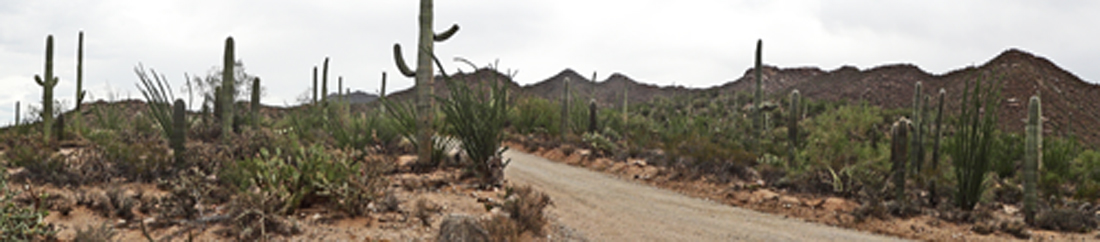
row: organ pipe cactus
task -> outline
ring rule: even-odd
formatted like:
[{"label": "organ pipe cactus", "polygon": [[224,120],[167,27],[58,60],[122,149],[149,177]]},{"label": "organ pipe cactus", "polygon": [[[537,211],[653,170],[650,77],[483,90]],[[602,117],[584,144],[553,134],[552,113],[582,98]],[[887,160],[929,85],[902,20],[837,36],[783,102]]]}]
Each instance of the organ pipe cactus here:
[{"label": "organ pipe cactus", "polygon": [[1029,101],[1027,125],[1026,126],[1026,138],[1025,157],[1023,166],[1024,182],[1024,209],[1025,219],[1028,224],[1034,225],[1037,206],[1037,175],[1041,167],[1042,157],[1042,122],[1041,117],[1042,113],[1040,99],[1038,96],[1032,96]]},{"label": "organ pipe cactus", "polygon": [[790,115],[788,125],[789,154],[788,163],[788,167],[791,167],[796,164],[797,151],[799,143],[799,129],[798,122],[801,116],[801,96],[799,90],[793,90],[790,96]]},{"label": "organ pipe cactus", "polygon": [[234,118],[233,106],[234,104],[234,59],[234,41],[232,37],[228,37],[225,43],[224,58],[222,78],[222,87],[220,91],[222,96],[221,101],[222,111],[222,139],[225,144],[230,143],[230,134],[233,132],[232,125]]},{"label": "organ pipe cactus", "polygon": [[59,81],[59,79],[53,75],[53,39],[52,35],[48,35],[46,43],[46,57],[44,74],[42,76],[36,75],[35,80],[37,84],[43,87],[43,98],[42,102],[43,108],[41,112],[41,116],[43,125],[43,137],[48,142],[50,138],[54,119],[53,114],[53,106],[54,102],[53,95],[53,89]]},{"label": "organ pipe cactus", "polygon": [[763,101],[762,78],[762,40],[758,40],[755,55],[755,62],[754,71],[755,81],[753,109],[753,142],[754,151],[758,152],[762,152],[758,147],[763,134],[764,118],[761,109],[761,105]]},{"label": "organ pipe cactus", "polygon": [[908,146],[908,131],[911,127],[911,122],[905,118],[901,118],[899,121],[895,122],[891,128],[892,141],[891,148],[891,158],[893,173],[893,183],[895,186],[895,199],[900,202],[905,202],[905,182],[907,161],[909,154],[907,150]]},{"label": "organ pipe cactus", "polygon": [[169,138],[170,148],[172,148],[174,153],[175,163],[179,165],[183,164],[185,143],[186,138],[187,122],[185,117],[186,113],[185,103],[182,99],[178,99],[174,102],[172,114],[172,125],[173,127]]},{"label": "organ pipe cactus", "polygon": [[419,130],[418,137],[418,159],[424,164],[431,162],[432,138],[434,132],[431,127],[433,110],[432,105],[432,99],[434,73],[432,65],[434,46],[433,42],[442,42],[453,36],[459,29],[457,24],[446,31],[438,34],[433,33],[433,0],[420,0],[419,17],[417,59],[417,68],[415,72],[411,71],[404,61],[399,44],[394,45],[394,53],[395,63],[402,74],[408,77],[415,77],[417,93],[416,106]]}]

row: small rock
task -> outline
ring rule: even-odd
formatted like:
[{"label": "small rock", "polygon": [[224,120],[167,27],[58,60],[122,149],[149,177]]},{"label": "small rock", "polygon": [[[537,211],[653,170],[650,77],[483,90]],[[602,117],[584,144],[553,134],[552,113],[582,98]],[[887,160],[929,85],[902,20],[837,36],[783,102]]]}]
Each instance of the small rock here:
[{"label": "small rock", "polygon": [[638,160],[633,160],[631,163],[631,164],[639,167],[643,167],[647,166],[647,162],[644,160],[640,159]]},{"label": "small rock", "polygon": [[761,189],[754,191],[752,194],[751,202],[756,203],[764,202],[765,201],[777,199],[779,196],[779,194],[775,192],[771,191],[767,189]]},{"label": "small rock", "polygon": [[1006,214],[1011,215],[1015,215],[1019,212],[1019,208],[1018,208],[1015,206],[1006,204],[1006,205],[1003,206],[1003,210]]},{"label": "small rock", "polygon": [[796,205],[801,204],[801,202],[798,198],[790,196],[780,196],[779,199],[780,204],[788,208]]}]

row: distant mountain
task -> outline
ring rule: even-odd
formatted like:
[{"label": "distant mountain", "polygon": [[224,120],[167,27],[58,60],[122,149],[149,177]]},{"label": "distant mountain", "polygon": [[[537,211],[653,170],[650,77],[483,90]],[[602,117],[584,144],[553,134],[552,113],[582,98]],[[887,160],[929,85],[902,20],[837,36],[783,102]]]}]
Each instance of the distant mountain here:
[{"label": "distant mountain", "polygon": [[361,91],[357,91],[350,93],[346,94],[342,97],[338,94],[330,94],[326,97],[330,100],[339,100],[342,98],[349,102],[347,103],[354,104],[365,104],[370,103],[378,99],[379,97],[378,95]]},{"label": "distant mountain", "polygon": [[[1059,136],[1071,133],[1091,144],[1100,144],[1100,132],[1087,132],[1100,124],[1100,93],[1100,86],[1084,81],[1046,59],[1021,50],[1010,49],[981,65],[962,68],[940,75],[931,74],[911,64],[890,64],[863,70],[848,66],[829,71],[813,67],[787,68],[763,67],[763,88],[769,99],[786,98],[788,93],[797,88],[807,99],[858,102],[864,101],[869,104],[890,108],[911,108],[915,82],[922,82],[924,95],[929,96],[935,105],[936,95],[941,88],[945,90],[947,102],[945,112],[952,113],[957,109],[966,83],[982,77],[986,85],[995,82],[1001,86],[1000,128],[1012,132],[1023,132],[1027,98],[1034,94],[1040,94],[1043,102],[1044,132]],[[516,96],[532,95],[554,100],[560,99],[564,80],[568,78],[575,96],[583,100],[594,99],[602,106],[608,107],[621,105],[623,92],[627,92],[631,103],[647,102],[659,97],[696,94],[702,92],[751,93],[753,86],[753,71],[750,67],[740,78],[712,88],[700,89],[677,87],[664,87],[639,83],[624,75],[616,73],[601,81],[594,81],[568,68],[541,82],[521,87],[502,74],[487,69],[453,75],[454,79],[467,83],[495,80],[507,84]],[[411,89],[392,94],[395,99],[412,98]],[[445,85],[437,78],[435,94],[446,94]]]}]

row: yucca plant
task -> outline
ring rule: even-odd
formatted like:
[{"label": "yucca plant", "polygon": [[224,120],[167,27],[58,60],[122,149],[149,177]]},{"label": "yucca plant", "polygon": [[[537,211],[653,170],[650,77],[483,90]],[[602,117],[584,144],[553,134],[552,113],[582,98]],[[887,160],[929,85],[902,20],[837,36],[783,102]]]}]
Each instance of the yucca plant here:
[{"label": "yucca plant", "polygon": [[990,168],[992,148],[998,115],[998,107],[1000,95],[1000,85],[995,82],[984,89],[982,77],[978,77],[973,83],[967,82],[963,94],[959,115],[956,120],[955,127],[956,131],[946,152],[953,158],[957,180],[957,195],[955,199],[956,205],[965,210],[971,210],[978,201],[985,188],[983,181]]},{"label": "yucca plant", "polygon": [[505,165],[501,156],[501,144],[504,138],[504,126],[507,120],[508,111],[507,102],[507,90],[505,86],[495,82],[489,85],[486,93],[484,84],[472,89],[469,85],[452,80],[447,80],[447,85],[450,92],[450,98],[436,97],[440,103],[446,126],[449,132],[457,137],[469,159],[464,165],[488,185],[498,185],[502,178],[502,172]]}]

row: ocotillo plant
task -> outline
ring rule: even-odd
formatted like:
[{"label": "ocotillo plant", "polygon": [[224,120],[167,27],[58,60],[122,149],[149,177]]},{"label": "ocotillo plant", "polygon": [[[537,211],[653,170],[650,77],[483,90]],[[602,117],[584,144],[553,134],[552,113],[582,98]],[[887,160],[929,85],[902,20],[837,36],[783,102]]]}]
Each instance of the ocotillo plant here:
[{"label": "ocotillo plant", "polygon": [[993,134],[998,118],[998,111],[1001,87],[999,83],[982,88],[982,79],[978,78],[972,86],[969,81],[965,85],[963,96],[952,142],[953,148],[947,150],[952,157],[952,162],[957,180],[956,195],[954,200],[959,208],[966,210],[972,210],[985,189],[985,181],[986,175],[990,168],[992,149],[994,138]]},{"label": "ocotillo plant", "polygon": [[234,59],[234,41],[232,37],[228,37],[225,42],[224,63],[222,77],[222,86],[221,90],[222,98],[222,121],[222,140],[227,145],[230,140],[230,135],[233,131],[232,125],[234,118],[233,108],[234,104]]},{"label": "ocotillo plant", "polygon": [[314,66],[313,71],[313,87],[312,91],[313,97],[313,101],[312,103],[316,104],[318,100],[318,70],[316,66]]},{"label": "ocotillo plant", "polygon": [[47,36],[46,49],[46,58],[44,76],[35,75],[35,79],[38,84],[43,87],[43,98],[42,102],[43,108],[41,112],[41,116],[43,125],[43,133],[44,139],[48,142],[51,136],[51,129],[53,125],[53,106],[54,102],[53,97],[53,89],[59,81],[59,79],[53,75],[53,39],[52,35]]},{"label": "ocotillo plant", "polygon": [[83,42],[84,36],[83,31],[79,32],[78,41],[77,65],[76,76],[76,87],[75,106],[74,110],[76,114],[73,120],[75,124],[80,125],[82,115],[80,115],[80,111],[82,106],[82,102],[87,92],[82,88],[83,46]]},{"label": "ocotillo plant", "polygon": [[758,40],[755,55],[755,65],[754,69],[755,83],[754,95],[753,112],[753,149],[756,152],[760,153],[759,144],[763,134],[763,113],[761,110],[761,105],[763,101],[762,80],[762,40]]},{"label": "ocotillo plant", "polygon": [[910,121],[902,117],[899,121],[895,122],[891,128],[892,141],[891,150],[891,157],[895,189],[895,198],[899,202],[905,202],[905,184],[907,159],[909,158],[909,154],[907,150],[909,140],[907,137],[908,131],[911,127]]},{"label": "ocotillo plant", "polygon": [[923,125],[922,98],[922,82],[917,81],[915,85],[915,89],[913,101],[912,114],[913,135],[911,139],[911,165],[914,167],[910,173],[919,174],[922,164],[923,150],[922,129]]},{"label": "ocotillo plant", "polygon": [[433,0],[421,0],[420,5],[417,57],[417,67],[416,72],[410,71],[401,54],[399,43],[394,45],[394,56],[396,65],[403,75],[410,77],[415,77],[417,93],[416,106],[419,129],[418,140],[418,159],[425,164],[431,162],[432,138],[434,132],[431,126],[434,109],[432,105],[432,95],[434,91],[432,85],[434,77],[432,62],[434,55],[434,42],[442,42],[453,36],[458,30],[458,25],[454,25],[445,32],[438,34],[433,33]]},{"label": "ocotillo plant", "polygon": [[1025,221],[1029,224],[1034,225],[1037,206],[1037,177],[1039,165],[1042,161],[1042,136],[1041,105],[1039,96],[1032,96],[1029,101],[1027,125],[1026,126],[1026,137],[1025,158],[1023,166],[1024,184],[1024,207]]},{"label": "ocotillo plant", "polygon": [[258,130],[259,126],[259,117],[258,112],[261,106],[260,101],[260,79],[261,78],[257,77],[253,79],[251,97],[250,117],[252,121],[253,128]]},{"label": "ocotillo plant", "polygon": [[187,125],[185,114],[186,114],[185,104],[182,99],[178,99],[174,102],[172,114],[172,126],[173,124],[172,132],[169,138],[170,146],[174,152],[175,163],[179,165],[183,164]]},{"label": "ocotillo plant", "polygon": [[[941,87],[939,94],[935,120],[934,119],[932,129],[935,130],[933,134],[933,140],[932,155],[930,163],[932,171],[937,171],[940,158],[940,147],[941,143],[943,126],[941,124],[943,117],[943,112],[946,92]],[[937,186],[935,176],[930,181],[930,204],[934,206],[938,204]]]},{"label": "ocotillo plant", "polygon": [[327,104],[327,94],[328,96],[327,82],[329,58],[327,57],[326,57],[323,64],[322,79],[320,98],[322,104]]},{"label": "ocotillo plant", "polygon": [[569,132],[569,86],[570,78],[566,76],[563,82],[562,100],[562,104],[561,127],[560,125],[561,133],[561,137],[564,139]]},{"label": "ocotillo plant", "polygon": [[801,105],[800,98],[800,92],[794,89],[790,95],[790,115],[788,125],[789,155],[788,162],[788,167],[791,167],[796,164],[797,151],[799,143],[799,129],[798,122],[801,115],[800,110]]},{"label": "ocotillo plant", "polygon": [[589,106],[589,115],[588,132],[591,133],[596,133],[597,129],[598,129],[597,118],[597,110],[596,103],[595,99],[590,99]]}]

